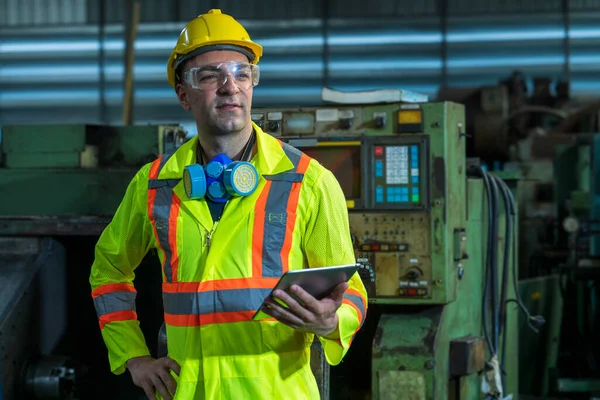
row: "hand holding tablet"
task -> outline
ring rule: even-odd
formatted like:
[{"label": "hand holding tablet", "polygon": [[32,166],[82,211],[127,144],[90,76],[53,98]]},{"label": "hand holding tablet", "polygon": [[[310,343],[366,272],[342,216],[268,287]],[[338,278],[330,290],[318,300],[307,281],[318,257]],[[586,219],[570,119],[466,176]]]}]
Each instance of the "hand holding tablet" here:
[{"label": "hand holding tablet", "polygon": [[340,284],[348,281],[358,270],[360,266],[359,264],[350,264],[337,266],[296,270],[289,271],[283,275],[276,285],[259,308],[253,317],[256,320],[272,317],[261,310],[264,308],[269,307],[269,303],[275,301],[282,306],[287,308],[287,306],[273,296],[273,293],[278,290],[282,291],[289,295],[293,301],[303,305],[302,301],[289,290],[294,285],[299,285],[304,291],[317,300],[321,300],[332,294],[335,288]]}]

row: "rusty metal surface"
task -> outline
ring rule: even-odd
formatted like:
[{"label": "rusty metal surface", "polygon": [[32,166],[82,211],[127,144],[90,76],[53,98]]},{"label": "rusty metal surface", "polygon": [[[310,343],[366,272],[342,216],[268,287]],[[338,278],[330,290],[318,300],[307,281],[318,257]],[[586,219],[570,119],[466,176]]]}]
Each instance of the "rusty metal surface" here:
[{"label": "rusty metal surface", "polygon": [[[383,314],[380,319],[373,342],[372,357],[372,391],[375,399],[391,399],[390,395],[397,395],[396,391],[386,392],[391,386],[395,386],[402,382],[406,383],[406,389],[415,390],[420,393],[420,385],[412,386],[404,380],[409,375],[414,378],[417,374],[422,376],[424,393],[426,397],[415,397],[415,399],[430,398],[434,392],[435,370],[435,358],[438,332],[441,327],[441,322],[443,306],[429,308],[413,309],[403,308],[399,314]],[[416,373],[415,375],[407,374],[399,375],[391,371],[400,371]]]},{"label": "rusty metal surface", "polygon": [[[442,198],[446,201],[446,171],[445,162],[444,158],[440,157],[435,157],[433,160],[433,174],[432,172],[433,178],[432,192],[435,194],[431,197],[438,197]],[[444,207],[443,212],[443,218],[444,224],[446,221],[446,207]]]},{"label": "rusty metal surface", "polygon": [[467,336],[462,338],[455,339],[450,342],[450,372],[451,376],[462,376],[480,372],[484,369],[485,363],[485,343],[484,338]]},{"label": "rusty metal surface", "polygon": [[423,374],[417,371],[379,371],[379,399],[402,400],[427,400],[426,394],[425,381]]}]

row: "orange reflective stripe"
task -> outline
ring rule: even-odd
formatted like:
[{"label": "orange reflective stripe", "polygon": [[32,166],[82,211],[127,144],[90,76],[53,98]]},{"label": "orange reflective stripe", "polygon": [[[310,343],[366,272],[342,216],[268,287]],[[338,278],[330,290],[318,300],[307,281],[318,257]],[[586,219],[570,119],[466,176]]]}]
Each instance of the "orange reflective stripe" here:
[{"label": "orange reflective stripe", "polygon": [[296,171],[298,173],[304,174],[306,171],[308,167],[311,160],[311,158],[305,154],[303,153],[300,160],[298,167]]},{"label": "orange reflective stripe", "polygon": [[169,224],[169,229],[168,240],[172,255],[171,256],[171,264],[172,282],[177,282],[179,259],[178,255],[177,238],[177,226],[178,218],[180,210],[180,200],[177,196],[173,194],[172,201],[170,209]]},{"label": "orange reflective stripe", "polygon": [[179,200],[173,192],[173,187],[175,187],[179,181],[178,179],[158,179],[160,172],[172,155],[172,153],[163,155],[152,163],[151,169],[148,181],[148,216],[152,223],[157,246],[163,252],[163,258],[161,261],[164,280],[169,281],[177,280],[177,272],[179,259],[177,250],[177,218],[179,214]]},{"label": "orange reflective stripe", "polygon": [[[282,265],[282,274],[286,273],[289,268],[289,254],[291,249],[293,232],[295,227],[296,219],[296,214],[298,203],[302,182],[293,182],[286,209],[288,217],[286,223],[284,240],[280,254]],[[301,174],[305,173],[311,159],[310,157],[303,153],[300,159],[296,172]]]},{"label": "orange reflective stripe", "polygon": [[108,284],[102,285],[98,287],[92,291],[92,298],[96,298],[103,295],[115,292],[137,292],[134,286],[130,284],[122,283],[115,283],[113,284]]},{"label": "orange reflective stripe", "polygon": [[[154,215],[154,206],[157,194],[156,190],[149,190],[148,195],[148,208],[147,213],[153,227],[153,232],[156,239],[157,245],[164,255],[165,253],[158,238]],[[162,159],[162,155],[151,164],[149,176],[149,180],[157,179],[158,175],[160,171],[160,167]],[[161,262],[162,266],[164,263],[164,258]]]},{"label": "orange reflective stripe", "polygon": [[288,269],[289,255],[296,218],[296,211],[300,189],[306,168],[311,159],[294,147],[280,141],[283,151],[294,166],[293,170],[271,175],[263,175],[267,182],[255,206],[255,216],[252,241],[252,277],[281,277]]},{"label": "orange reflective stripe", "polygon": [[345,304],[349,305],[354,308],[357,312],[360,323],[359,326],[362,324],[363,318],[362,314],[360,310],[356,304],[352,301],[347,298],[344,297],[342,303]]},{"label": "orange reflective stripe", "polygon": [[125,321],[130,320],[137,320],[137,313],[132,310],[121,310],[123,311],[118,311],[103,315],[99,319],[100,329],[103,329],[105,325],[111,322]]},{"label": "orange reflective stripe", "polygon": [[272,185],[272,181],[267,181],[257,201],[255,208],[255,214],[252,241],[252,277],[261,277],[263,265],[262,266],[263,249],[264,243],[263,243],[265,219],[265,210],[268,196]]},{"label": "orange reflective stripe", "polygon": [[237,322],[250,321],[255,312],[256,311],[241,311],[237,312],[225,312],[200,315],[189,314],[183,315],[170,315],[165,313],[165,322],[170,325],[175,326],[186,327],[201,326],[222,323],[233,323]]},{"label": "orange reflective stripe", "polygon": [[[163,253],[163,258],[161,261],[161,267],[163,266],[166,258],[166,254],[163,247],[161,245],[156,227],[154,215],[154,206],[156,195],[156,190],[150,190],[148,194],[148,216],[151,222],[153,228],[153,232],[156,239],[156,243],[158,247]],[[164,276],[164,268],[161,268],[163,273]]]},{"label": "orange reflective stripe", "polygon": [[163,282],[162,284],[163,292],[169,293],[190,292],[202,292],[220,290],[249,289],[270,289],[274,287],[280,278],[235,278],[233,279],[228,279],[199,282],[181,282],[173,283]]},{"label": "orange reflective stripe", "polygon": [[363,302],[364,302],[365,298],[363,297],[362,293],[357,290],[350,288],[348,288],[345,292],[345,294],[349,294],[354,295],[360,297]]},{"label": "orange reflective stripe", "polygon": [[359,329],[362,324],[366,316],[367,305],[363,296],[359,291],[352,289],[347,289],[344,295],[343,304],[347,304],[353,307],[357,312],[359,319]]},{"label": "orange reflective stripe", "polygon": [[163,157],[162,155],[154,161],[151,165],[151,167],[149,175],[149,179],[157,179],[160,171],[161,162]]},{"label": "orange reflective stripe", "polygon": [[[135,310],[135,300],[137,295],[137,291],[132,285],[124,283],[117,283],[102,285],[92,291],[92,296],[94,305],[100,324],[101,329],[107,323],[114,321],[123,320],[136,319]],[[130,314],[132,312],[135,314]]]}]

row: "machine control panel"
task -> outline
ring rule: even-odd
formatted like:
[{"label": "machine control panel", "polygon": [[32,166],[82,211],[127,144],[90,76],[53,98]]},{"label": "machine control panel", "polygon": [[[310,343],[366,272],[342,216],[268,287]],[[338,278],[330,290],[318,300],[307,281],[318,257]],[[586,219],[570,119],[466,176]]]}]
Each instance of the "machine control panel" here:
[{"label": "machine control panel", "polygon": [[343,136],[357,136],[362,134],[365,128],[363,112],[361,108],[343,107],[329,107],[323,108],[311,107],[288,110],[267,109],[263,110],[254,110],[250,117],[264,131],[276,137],[301,137],[308,136],[329,137],[338,135]]},{"label": "machine control panel", "polygon": [[425,212],[404,212],[402,213],[350,213],[349,217],[352,235],[354,241],[357,262],[363,266],[360,273],[370,298],[396,298],[400,297],[415,298],[431,298],[432,284],[432,276],[430,250],[430,221],[429,214]]},{"label": "machine control panel", "polygon": [[416,141],[393,144],[374,143],[372,147],[372,171],[370,179],[372,180],[373,190],[371,194],[374,208],[418,208],[423,206],[427,197],[425,181],[422,177],[426,174],[427,168],[425,161],[426,140]]},{"label": "machine control panel", "polygon": [[454,207],[466,192],[465,165],[464,150],[464,107],[450,103],[400,103],[358,105],[346,104],[333,104],[320,107],[276,108],[252,109],[252,120],[266,132],[295,147],[317,161],[334,174],[345,196],[356,260],[362,266],[359,273],[368,292],[370,301],[383,304],[445,304],[454,300],[456,293],[454,287],[461,278],[455,273],[460,263],[456,258],[456,254],[463,251],[454,231],[465,226],[465,209]]}]

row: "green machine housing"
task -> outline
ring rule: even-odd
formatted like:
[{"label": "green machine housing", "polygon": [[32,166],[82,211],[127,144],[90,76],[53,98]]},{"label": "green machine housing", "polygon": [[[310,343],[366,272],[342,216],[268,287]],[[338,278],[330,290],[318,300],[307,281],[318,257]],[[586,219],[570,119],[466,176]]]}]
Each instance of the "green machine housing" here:
[{"label": "green machine housing", "polygon": [[[487,203],[482,179],[468,177],[465,144],[464,106],[451,102],[402,103],[353,106],[333,105],[325,107],[253,110],[252,119],[267,132],[295,146],[320,162],[335,174],[345,194],[349,212],[350,226],[357,261],[362,265],[360,274],[369,295],[367,318],[345,362],[349,366],[345,372],[338,372],[346,384],[336,388],[333,381],[331,398],[353,398],[360,391],[374,399],[477,399],[482,395],[481,384],[486,363],[491,357],[485,345],[482,302],[484,291],[487,214]],[[504,332],[506,336],[505,393],[518,399],[518,381],[516,307],[508,305]],[[364,381],[364,374],[371,376],[369,388],[351,382]],[[514,297],[514,287],[510,284],[508,297]],[[500,221],[506,210],[500,206]],[[503,238],[503,223],[498,237]]]},{"label": "green machine housing", "polygon": [[[0,183],[3,189],[0,193],[0,231],[5,234],[26,232],[53,233],[61,226],[59,221],[78,220],[80,228],[87,226],[96,233],[102,230],[106,221],[97,224],[99,216],[109,218],[113,215],[125,192],[126,187],[139,168],[162,154],[180,146],[186,139],[184,129],[179,125],[124,126],[83,125],[8,125],[3,127],[2,156],[2,166],[0,170]],[[71,229],[73,225],[64,225],[65,230]]]},{"label": "green machine housing", "polygon": [[[93,261],[95,243],[115,212],[130,181],[141,166],[185,142],[185,131],[179,125],[136,126],[120,127],[78,124],[62,125],[3,125],[0,173],[0,293],[4,295],[0,308],[0,399],[13,400],[37,397],[67,395],[76,388],[75,398],[94,398],[107,387],[112,391],[103,398],[119,393],[124,398],[135,398],[133,384],[110,377],[105,349],[102,345],[92,300],[89,291],[89,268]],[[136,304],[146,334],[152,336],[161,316],[160,307],[150,299],[139,296]],[[139,290],[154,282],[160,289],[160,277],[156,257],[148,257],[136,274],[136,285]],[[93,370],[93,379],[81,377]],[[45,342],[49,336],[55,341],[43,346]],[[86,368],[71,367],[85,364]]]}]

